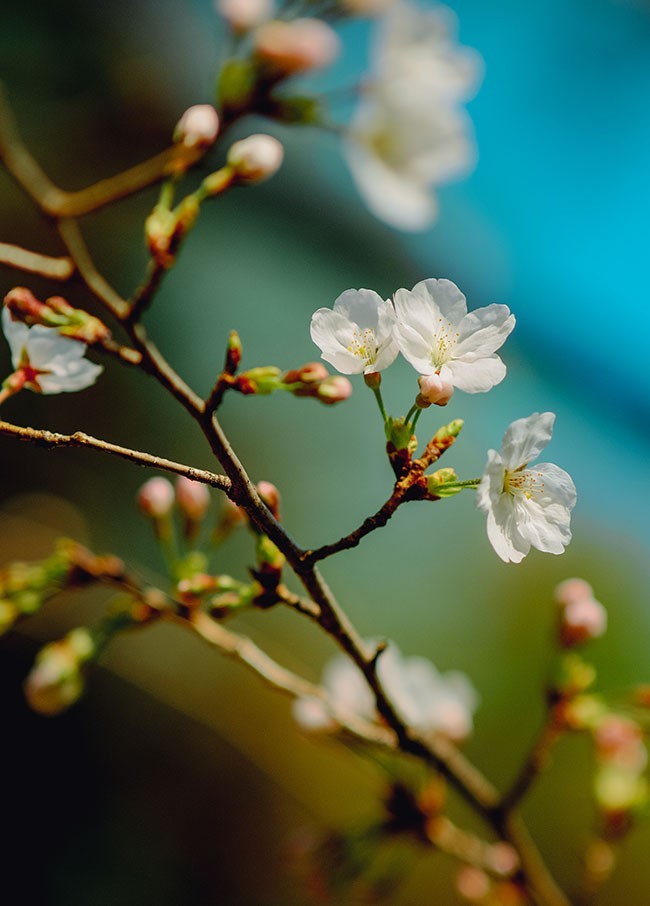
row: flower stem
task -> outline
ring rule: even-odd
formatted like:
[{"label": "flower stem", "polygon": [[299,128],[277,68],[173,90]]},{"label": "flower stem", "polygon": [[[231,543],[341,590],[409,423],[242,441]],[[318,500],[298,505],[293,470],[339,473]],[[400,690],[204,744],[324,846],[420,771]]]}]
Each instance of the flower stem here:
[{"label": "flower stem", "polygon": [[381,388],[377,387],[372,389],[380,411],[385,424],[388,420],[388,418],[383,401],[380,389]]}]

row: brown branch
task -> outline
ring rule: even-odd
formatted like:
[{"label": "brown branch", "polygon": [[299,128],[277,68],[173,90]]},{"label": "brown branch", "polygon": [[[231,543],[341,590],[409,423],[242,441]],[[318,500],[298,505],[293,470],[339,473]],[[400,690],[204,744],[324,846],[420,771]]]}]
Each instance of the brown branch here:
[{"label": "brown branch", "polygon": [[506,814],[516,808],[527,793],[536,779],[548,764],[552,750],[558,738],[562,735],[562,731],[555,718],[555,710],[551,709],[537,735],[517,775],[509,788],[501,797],[500,808]]},{"label": "brown branch", "polygon": [[78,222],[73,219],[63,219],[56,225],[59,233],[71,258],[74,262],[83,281],[91,292],[101,301],[114,316],[120,319],[124,317],[128,309],[127,303],[108,282],[96,268],[80,230]]},{"label": "brown branch", "polygon": [[342,551],[352,549],[359,545],[364,537],[374,531],[385,526],[400,505],[406,501],[404,496],[393,493],[391,496],[375,514],[367,517],[359,527],[337,541],[305,552],[304,559],[306,563],[313,564]]},{"label": "brown branch", "polygon": [[0,264],[30,273],[60,281],[67,281],[73,274],[76,267],[70,257],[54,257],[31,251],[9,243],[0,242]]},{"label": "brown branch", "polygon": [[78,432],[71,435],[66,435],[44,430],[18,426],[5,421],[0,421],[0,435],[9,436],[50,448],[65,447],[82,447],[122,458],[139,465],[148,466],[180,475],[230,493],[231,483],[227,477],[143,452],[127,448]]},{"label": "brown branch", "polygon": [[114,176],[104,179],[82,190],[68,192],[57,187],[44,172],[25,146],[20,136],[4,92],[0,87],[0,156],[11,175],[44,214],[55,219],[80,217],[137,192],[176,172],[182,172],[197,163],[207,150],[198,146],[190,149],[181,143],[177,143],[149,159]]}]

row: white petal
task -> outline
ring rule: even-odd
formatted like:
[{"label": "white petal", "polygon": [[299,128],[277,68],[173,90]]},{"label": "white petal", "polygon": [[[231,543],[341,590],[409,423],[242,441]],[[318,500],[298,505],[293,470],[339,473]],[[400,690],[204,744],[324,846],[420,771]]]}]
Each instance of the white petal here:
[{"label": "white petal", "polygon": [[487,532],[489,540],[498,556],[506,562],[520,563],[531,548],[530,542],[521,536],[518,530],[513,497],[508,494],[502,494],[498,504],[489,510],[487,518]]},{"label": "white petal", "polygon": [[311,731],[329,731],[334,729],[336,724],[323,701],[315,696],[303,696],[296,699],[292,702],[292,710],[293,716],[296,721],[304,730]]},{"label": "white petal", "polygon": [[[349,289],[343,293],[335,300],[333,308],[335,312],[339,313],[355,324],[362,328],[371,328],[376,331],[379,327],[380,311],[388,307],[390,310],[390,305],[375,292],[367,289]],[[393,314],[391,310],[389,317]]]},{"label": "white petal", "polygon": [[29,329],[27,325],[19,321],[15,321],[6,307],[3,307],[2,314],[2,328],[10,348],[13,368],[19,368],[23,350],[26,346],[29,333]]},{"label": "white petal", "polygon": [[353,176],[360,192],[369,208],[377,217],[396,228],[405,231],[420,231],[433,223],[437,216],[438,208],[436,200],[425,183],[412,177],[406,173],[390,167],[369,149],[355,141],[349,141],[346,146],[346,156]]},{"label": "white petal", "polygon": [[466,297],[453,282],[447,279],[427,279],[416,284],[411,291],[415,297],[429,303],[434,313],[434,318],[440,316],[448,321],[451,325],[458,326],[467,314],[467,306]]},{"label": "white petal", "polygon": [[550,499],[571,510],[575,505],[577,496],[575,485],[570,475],[564,470],[552,463],[540,463],[535,465],[533,471],[540,476],[545,485],[544,499]]},{"label": "white petal", "polygon": [[487,512],[498,503],[503,492],[505,475],[505,469],[502,458],[500,453],[494,450],[489,450],[487,463],[481,481],[477,490],[476,502],[478,507],[485,512]]},{"label": "white petal", "polygon": [[537,500],[519,500],[515,504],[518,533],[534,547],[543,552],[557,554],[563,553],[565,545],[570,539],[570,532],[568,528],[569,518],[568,510],[564,510],[564,519],[557,507],[555,514],[559,519],[558,523],[548,519],[545,509]]},{"label": "white petal", "polygon": [[511,470],[517,469],[535,459],[550,441],[556,414],[549,412],[544,413],[534,413],[529,417],[516,420],[508,428],[504,434],[501,451],[506,467]]},{"label": "white petal", "polygon": [[43,394],[53,394],[63,392],[73,392],[85,389],[95,383],[104,368],[85,359],[67,362],[64,369],[56,369],[52,373],[39,375],[37,379]]},{"label": "white petal", "polygon": [[472,393],[488,391],[503,380],[506,374],[506,366],[496,354],[492,356],[471,361],[453,359],[447,363],[453,385],[464,392]]},{"label": "white petal", "polygon": [[366,363],[359,357],[354,355],[348,348],[352,343],[354,335],[354,325],[342,314],[323,307],[316,311],[312,317],[310,331],[312,340],[321,350],[323,359],[331,364],[340,372],[346,374],[362,373]]},{"label": "white petal", "polygon": [[459,358],[471,353],[478,358],[491,355],[501,347],[515,326],[515,319],[507,306],[493,304],[471,312],[465,316],[459,325],[460,336],[456,349],[455,356]]},{"label": "white petal", "polygon": [[37,369],[48,369],[53,360],[73,362],[82,359],[87,349],[86,344],[70,338],[61,336],[56,329],[36,325],[30,328],[27,343],[27,347],[30,364]]}]

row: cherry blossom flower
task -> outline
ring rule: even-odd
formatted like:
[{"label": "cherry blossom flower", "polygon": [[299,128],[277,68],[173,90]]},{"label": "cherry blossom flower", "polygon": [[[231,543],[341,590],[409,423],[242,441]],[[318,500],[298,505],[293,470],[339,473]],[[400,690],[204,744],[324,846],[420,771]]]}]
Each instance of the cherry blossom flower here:
[{"label": "cherry blossom flower", "polygon": [[339,296],[334,303],[333,309],[321,308],[314,313],[311,322],[311,338],[321,350],[323,359],[345,374],[363,373],[367,374],[380,371],[391,365],[399,352],[394,337],[395,315],[391,302],[383,300],[375,291],[364,289],[350,289]]},{"label": "cherry blossom flower", "polygon": [[479,81],[480,59],[473,51],[458,47],[453,40],[453,14],[445,7],[425,11],[407,3],[395,3],[382,21],[374,50],[374,79],[370,80],[350,125],[346,153],[352,174],[365,201],[376,216],[403,230],[420,230],[432,223],[438,214],[433,188],[472,169],[475,154],[469,118],[459,104],[471,97]]},{"label": "cherry blossom flower", "polygon": [[56,329],[36,325],[31,327],[13,319],[8,309],[4,308],[2,314],[2,327],[11,350],[12,363],[16,371],[10,380],[15,378],[14,383],[44,394],[51,394],[81,390],[93,385],[103,368],[84,359],[86,345],[76,340],[61,336]]},{"label": "cherry blossom flower", "polygon": [[402,288],[395,293],[394,302],[397,321],[395,337],[401,353],[421,375],[439,375],[442,381],[466,392],[483,392],[489,390],[503,379],[507,368],[496,353],[514,328],[515,319],[506,305],[493,304],[468,313],[465,297],[453,282],[443,279],[429,279],[418,283],[410,292]]},{"label": "cherry blossom flower", "polygon": [[[455,741],[461,741],[472,733],[472,715],[478,704],[478,696],[470,682],[464,674],[454,671],[440,674],[431,662],[421,657],[403,657],[394,645],[390,644],[378,660],[378,675],[386,692],[405,722],[422,734],[440,733]],[[323,676],[323,684],[335,711],[343,716],[347,713],[371,721],[379,721],[375,706],[374,697],[358,668],[345,656],[338,656],[326,666]],[[322,700],[311,696],[305,696],[294,701],[294,717],[303,728],[313,731],[330,731],[336,728],[336,717]]]},{"label": "cherry blossom flower", "polygon": [[520,562],[533,546],[543,552],[561,554],[571,539],[570,515],[576,501],[576,490],[571,477],[563,470],[551,463],[539,463],[532,469],[525,468],[550,441],[555,417],[555,413],[545,412],[517,420],[510,425],[504,434],[501,451],[489,450],[486,468],[477,491],[477,504],[487,515],[487,527],[488,537],[497,554],[506,562]]}]

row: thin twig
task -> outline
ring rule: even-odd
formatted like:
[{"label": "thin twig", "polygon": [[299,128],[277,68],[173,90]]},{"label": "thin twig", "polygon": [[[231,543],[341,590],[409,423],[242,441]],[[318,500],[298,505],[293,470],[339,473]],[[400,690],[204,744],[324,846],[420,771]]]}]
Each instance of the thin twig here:
[{"label": "thin twig", "polygon": [[187,170],[204,156],[206,149],[199,146],[190,149],[181,143],[176,143],[153,157],[114,176],[102,180],[84,189],[70,192],[60,189],[49,179],[23,143],[4,91],[0,85],[0,157],[15,180],[46,216],[56,219],[78,217],[96,211],[105,206],[133,194],[159,181],[174,172]]},{"label": "thin twig", "polygon": [[108,309],[116,318],[121,318],[126,314],[127,308],[126,302],[97,270],[81,233],[78,222],[73,219],[62,219],[57,225],[59,233],[83,281],[90,290]]},{"label": "thin twig", "polygon": [[0,421],[0,435],[11,436],[48,448],[67,447],[82,447],[122,458],[139,465],[152,467],[186,477],[229,493],[231,489],[231,482],[227,477],[210,471],[200,469],[143,452],[117,445],[80,432],[68,435],[26,427],[21,427],[5,421]]},{"label": "thin twig", "polygon": [[54,257],[28,250],[13,244],[0,242],[0,264],[23,271],[59,281],[66,281],[74,274],[75,266],[71,258],[66,256],[60,257]]}]

